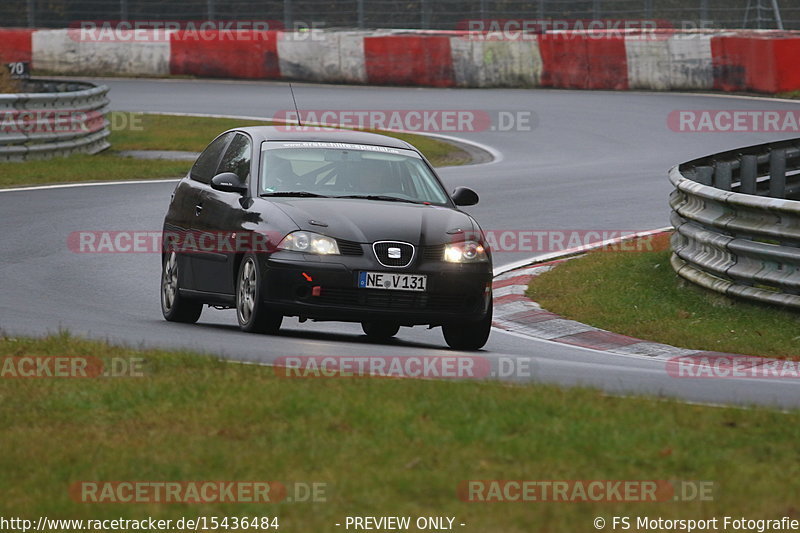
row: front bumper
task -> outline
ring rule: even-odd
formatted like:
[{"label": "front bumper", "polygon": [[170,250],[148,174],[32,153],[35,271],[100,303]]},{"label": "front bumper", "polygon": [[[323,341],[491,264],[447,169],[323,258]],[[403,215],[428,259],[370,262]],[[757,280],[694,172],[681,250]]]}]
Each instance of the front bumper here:
[{"label": "front bumper", "polygon": [[[411,267],[391,269],[383,266],[366,256],[357,257],[339,256],[335,258],[288,252],[278,252],[262,259],[264,276],[262,293],[264,302],[285,315],[317,320],[328,320],[357,322],[383,320],[397,322],[403,325],[437,325],[476,321],[486,316],[491,300],[491,267],[489,263],[469,264],[453,264],[441,262],[424,262]],[[362,271],[423,274],[427,276],[427,291],[421,292],[357,288],[358,273]]]}]

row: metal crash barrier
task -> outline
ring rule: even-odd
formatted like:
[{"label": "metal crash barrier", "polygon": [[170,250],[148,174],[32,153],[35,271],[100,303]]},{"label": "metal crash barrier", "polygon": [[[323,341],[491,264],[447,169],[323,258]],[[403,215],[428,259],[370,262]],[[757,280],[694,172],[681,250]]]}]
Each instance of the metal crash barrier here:
[{"label": "metal crash barrier", "polygon": [[696,284],[724,295],[755,300],[763,303],[800,308],[800,188],[800,138],[749,147],[700,158],[672,168],[668,176],[675,188],[670,197],[671,222],[675,229],[671,239],[672,251],[671,263],[678,275]]},{"label": "metal crash barrier", "polygon": [[107,95],[109,88],[86,82],[47,80],[26,80],[21,82],[24,93],[0,94],[0,161],[21,161],[66,156],[76,153],[94,154],[108,148],[109,124],[105,117],[106,107],[109,102]]}]

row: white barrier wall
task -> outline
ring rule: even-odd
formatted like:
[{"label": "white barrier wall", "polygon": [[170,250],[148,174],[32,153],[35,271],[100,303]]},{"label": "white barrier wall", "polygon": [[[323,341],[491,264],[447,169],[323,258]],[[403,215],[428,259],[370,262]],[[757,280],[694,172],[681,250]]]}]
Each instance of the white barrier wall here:
[{"label": "white barrier wall", "polygon": [[711,35],[695,33],[671,34],[654,35],[626,35],[625,43],[628,68],[629,88],[634,89],[666,90],[675,89],[710,89],[713,85],[713,66],[711,46]]},{"label": "white barrier wall", "polygon": [[367,83],[363,38],[368,33],[362,32],[308,32],[296,34],[280,32],[277,45],[281,75],[285,78],[324,82],[355,83]]},{"label": "white barrier wall", "polygon": [[713,87],[714,78],[711,39],[711,35],[705,34],[677,34],[669,38],[668,45],[670,60],[670,85],[672,89],[709,89]]},{"label": "white barrier wall", "polygon": [[460,36],[450,38],[455,83],[459,87],[514,87],[537,86],[541,83],[542,61],[537,40],[482,41]]},{"label": "white barrier wall", "polygon": [[112,74],[165,76],[170,74],[170,44],[165,32],[137,31],[138,38],[129,40],[111,39],[105,41],[84,39],[79,30],[57,29],[59,30],[39,30],[32,34],[32,48],[33,68],[41,69],[60,74]]},{"label": "white barrier wall", "polygon": [[628,73],[629,89],[645,89],[670,90],[670,56],[667,38],[660,38],[656,39],[647,35],[630,35],[625,37],[625,44]]}]

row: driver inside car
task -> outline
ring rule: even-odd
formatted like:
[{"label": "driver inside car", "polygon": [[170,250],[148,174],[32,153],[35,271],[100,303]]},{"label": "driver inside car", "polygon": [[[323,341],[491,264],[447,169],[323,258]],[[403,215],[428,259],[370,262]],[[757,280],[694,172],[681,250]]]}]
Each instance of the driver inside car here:
[{"label": "driver inside car", "polygon": [[265,166],[265,172],[263,185],[265,190],[276,192],[297,190],[298,186],[302,187],[302,177],[295,172],[290,161],[283,158],[271,155],[267,155]]},{"label": "driver inside car", "polygon": [[383,162],[379,161],[371,161],[364,159],[357,166],[353,166],[355,171],[351,178],[351,187],[353,192],[362,194],[375,195],[379,195],[390,194],[394,192],[398,192],[394,178],[391,173],[391,168]]}]

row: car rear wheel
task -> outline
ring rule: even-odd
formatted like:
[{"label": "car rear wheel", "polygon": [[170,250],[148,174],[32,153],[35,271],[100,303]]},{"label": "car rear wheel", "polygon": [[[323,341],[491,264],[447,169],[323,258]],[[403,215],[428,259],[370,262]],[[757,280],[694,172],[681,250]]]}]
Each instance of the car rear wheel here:
[{"label": "car rear wheel", "polygon": [[195,323],[199,318],[202,312],[203,304],[199,302],[188,300],[180,295],[179,286],[179,270],[176,252],[169,252],[164,258],[162,264],[161,289],[161,307],[164,318],[168,321],[186,323]]},{"label": "car rear wheel", "polygon": [[370,339],[377,340],[385,340],[395,336],[398,332],[400,327],[399,324],[390,322],[362,322],[362,330]]},{"label": "car rear wheel", "polygon": [[442,326],[443,334],[446,342],[451,348],[459,350],[477,350],[481,348],[486,344],[491,330],[492,320],[492,307],[490,302],[489,312],[484,318],[476,322],[469,322],[458,324],[447,324]]},{"label": "car rear wheel", "polygon": [[242,261],[237,279],[236,304],[237,317],[240,329],[247,332],[262,333],[276,333],[280,328],[282,321],[282,315],[269,308],[262,300],[262,290],[263,284],[260,266],[254,256],[248,254]]}]

